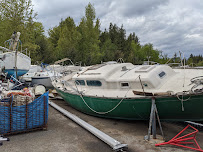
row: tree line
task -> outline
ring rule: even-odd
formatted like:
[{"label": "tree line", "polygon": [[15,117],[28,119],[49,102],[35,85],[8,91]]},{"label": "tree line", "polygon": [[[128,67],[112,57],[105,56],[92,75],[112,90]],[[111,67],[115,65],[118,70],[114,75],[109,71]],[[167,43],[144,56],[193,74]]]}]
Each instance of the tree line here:
[{"label": "tree line", "polygon": [[[169,60],[169,57],[160,50],[155,49],[151,43],[149,43],[141,46],[139,38],[134,32],[126,36],[126,31],[123,26],[119,27],[116,24],[110,23],[108,28],[101,32],[100,26],[101,24],[99,18],[96,18],[96,10],[90,2],[85,8],[85,15],[81,18],[80,23],[76,25],[73,18],[69,17],[60,21],[59,25],[49,29],[47,38],[42,23],[36,21],[37,14],[34,12],[32,2],[31,0],[2,0],[0,3],[0,45],[3,46],[5,40],[9,39],[13,31],[18,31],[22,33],[20,38],[23,43],[22,48],[30,50],[32,62],[34,64],[38,61],[48,63],[52,63],[65,57],[69,58],[74,62],[81,62],[86,65],[96,64],[109,61],[115,61],[120,58],[123,58],[125,62],[130,62],[134,64],[141,64],[145,61],[154,61],[163,64]],[[195,56],[191,56],[187,61],[189,63],[193,62],[201,66],[203,59]],[[175,60],[171,60],[170,62],[175,62]]]},{"label": "tree line", "polygon": [[202,55],[196,55],[196,56],[192,54],[191,54],[187,61],[187,64],[193,66],[203,66],[203,59]]},{"label": "tree line", "polygon": [[122,57],[126,62],[131,62],[135,64],[141,64],[145,60],[161,61],[165,58],[160,58],[160,51],[154,49],[152,44],[145,44],[143,47],[140,43],[138,36],[135,35],[135,33],[130,33],[129,36],[126,36],[126,31],[123,26],[119,27],[116,24],[110,23],[108,30],[106,29],[103,31],[100,30],[100,20],[96,16],[95,10],[93,6],[89,3],[85,9],[85,16],[81,20],[78,26],[75,25],[73,18],[69,17],[59,23],[59,25],[49,30],[49,36],[48,40],[51,45],[52,59],[53,60],[61,59],[65,56],[72,59],[74,61],[80,61],[86,65],[95,64],[102,62],[111,61],[115,61]]}]

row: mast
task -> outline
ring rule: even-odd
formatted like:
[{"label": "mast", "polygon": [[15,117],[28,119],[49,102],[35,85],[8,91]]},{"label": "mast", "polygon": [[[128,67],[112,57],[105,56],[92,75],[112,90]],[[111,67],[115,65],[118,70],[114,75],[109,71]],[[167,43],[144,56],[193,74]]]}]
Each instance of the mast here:
[{"label": "mast", "polygon": [[15,75],[14,73],[16,80],[17,78],[17,57],[18,53],[17,50],[18,50],[17,46],[19,39],[21,33],[19,32],[16,33],[15,30],[11,37],[11,44],[9,49],[11,49],[12,48],[14,52],[15,50]]}]

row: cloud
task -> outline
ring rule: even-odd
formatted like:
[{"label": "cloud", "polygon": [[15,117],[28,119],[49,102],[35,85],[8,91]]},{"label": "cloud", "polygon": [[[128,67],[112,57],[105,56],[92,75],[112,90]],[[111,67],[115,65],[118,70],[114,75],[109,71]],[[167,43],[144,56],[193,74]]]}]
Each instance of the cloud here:
[{"label": "cloud", "polygon": [[85,14],[85,6],[87,6],[89,2],[93,5],[96,11],[96,16],[100,19],[101,25],[101,30],[108,29],[110,22],[117,24],[117,26],[123,25],[126,30],[127,35],[130,33],[134,32],[140,39],[141,44],[152,43],[156,49],[161,50],[165,53],[171,56],[176,52],[181,51],[185,52],[186,56],[188,56],[192,53],[199,54],[203,54],[203,4],[201,0],[163,0],[116,0],[79,0],[75,1],[67,0],[42,0],[44,1],[37,0],[33,0],[34,8],[35,11],[38,12],[38,21],[42,22],[46,30],[55,26],[59,24],[61,18],[65,19],[69,16],[73,18],[76,24],[78,25],[81,19]]},{"label": "cloud", "polygon": [[38,18],[38,21],[42,22],[45,27],[46,31],[47,30],[54,27],[55,26],[57,26],[61,20],[62,19],[64,19],[70,16],[71,17],[76,21],[74,22],[79,22],[82,17],[83,15],[84,17],[85,7],[88,3],[87,1],[81,0],[74,1],[60,0],[42,0],[44,1],[38,0],[34,0],[33,3],[35,11],[38,13],[37,20]]},{"label": "cloud", "polygon": [[122,6],[123,16],[126,17],[138,16],[149,15],[149,13],[151,13],[157,9],[161,5],[166,5],[168,2],[168,0],[144,0],[140,1],[130,0],[127,1],[128,5],[126,5],[126,0],[124,0],[122,1],[123,5]]}]

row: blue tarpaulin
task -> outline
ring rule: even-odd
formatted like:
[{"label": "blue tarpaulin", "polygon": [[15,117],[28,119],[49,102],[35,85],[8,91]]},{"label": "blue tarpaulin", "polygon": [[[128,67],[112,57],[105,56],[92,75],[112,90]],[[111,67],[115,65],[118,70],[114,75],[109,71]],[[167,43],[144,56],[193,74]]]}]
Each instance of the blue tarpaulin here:
[{"label": "blue tarpaulin", "polygon": [[[32,102],[26,105],[18,106],[14,106],[12,105],[12,101],[11,99],[11,104],[8,105],[10,106],[0,105],[0,134],[3,134],[28,131],[34,128],[36,128],[46,126],[48,119],[48,92],[45,93],[36,99]],[[10,100],[8,99],[4,99],[0,101],[3,102],[9,102],[10,104]]]}]

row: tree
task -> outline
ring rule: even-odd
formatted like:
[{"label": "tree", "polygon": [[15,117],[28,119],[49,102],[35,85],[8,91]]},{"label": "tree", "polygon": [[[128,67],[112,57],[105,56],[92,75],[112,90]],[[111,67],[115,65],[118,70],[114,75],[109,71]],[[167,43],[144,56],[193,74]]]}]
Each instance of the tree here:
[{"label": "tree", "polygon": [[108,39],[105,39],[101,47],[102,56],[101,60],[105,62],[110,61],[114,61],[118,59],[116,56],[115,51],[117,47],[116,45],[111,42],[110,38],[106,38]]},{"label": "tree", "polygon": [[85,17],[82,18],[80,23],[78,27],[78,31],[79,31],[81,35],[81,40],[80,38],[78,49],[78,53],[77,53],[82,61],[87,65],[99,63],[101,58],[101,54],[99,46],[100,40],[99,42],[100,28],[100,23],[99,19],[96,19],[95,25],[94,23],[96,14],[95,11],[94,7],[89,3],[86,7],[85,13]]},{"label": "tree", "polygon": [[124,28],[123,29],[123,24],[120,29],[119,27],[118,35],[118,39],[117,46],[118,44],[118,49],[124,52],[125,50],[126,35],[126,32]]},{"label": "tree", "polygon": [[80,34],[79,33],[76,29],[76,26],[73,19],[71,17],[67,17],[65,21],[61,22],[62,25],[59,26],[61,26],[60,35],[58,42],[57,50],[59,53],[58,59],[60,59],[65,57],[72,58],[70,59],[75,60],[75,58],[77,50],[77,44],[80,38]]},{"label": "tree", "polygon": [[173,62],[176,63],[180,63],[181,60],[180,57],[179,58],[176,52],[174,55]]},{"label": "tree", "polygon": [[139,42],[139,40],[137,36],[136,37],[134,32],[133,34],[131,33],[130,33],[127,39],[126,41],[125,39],[125,45],[124,50],[125,50],[124,54],[124,58],[127,59],[128,62],[131,62],[135,64],[140,64],[140,52],[141,46]]},{"label": "tree", "polygon": [[41,62],[48,61],[46,59],[47,54],[49,54],[48,49],[49,51],[48,47],[48,43],[47,39],[44,34],[44,28],[42,24],[43,23],[38,22],[34,22],[33,26],[34,26],[33,30],[34,36],[34,44],[38,46],[36,50],[37,51],[35,51],[31,53],[33,62],[38,61],[43,61]]},{"label": "tree", "polygon": [[201,66],[202,65],[203,59],[202,55],[198,55],[196,56],[192,54],[191,54],[187,61],[188,66],[189,65],[196,66]]},{"label": "tree", "polygon": [[158,63],[163,64],[165,64],[169,62],[170,60],[170,59],[167,54],[163,54],[163,51],[159,51],[159,58]]},{"label": "tree", "polygon": [[46,39],[44,35],[44,31],[43,26],[41,23],[33,21],[35,20],[37,15],[38,14],[34,13],[32,2],[31,0],[5,0],[0,2],[0,11],[1,9],[0,16],[0,36],[1,34],[0,41],[0,45],[3,45],[4,41],[10,39],[10,37],[13,32],[14,31],[18,32],[18,30],[21,34],[21,35],[20,39],[23,45],[23,49],[27,48],[31,53],[31,57],[33,63],[37,60],[42,60],[44,54],[47,49],[46,45],[47,45]]},{"label": "tree", "polygon": [[203,66],[203,60],[201,61],[199,61],[197,65],[198,66]]},{"label": "tree", "polygon": [[142,64],[143,62],[143,57],[142,53],[141,46],[140,44],[135,42],[136,41],[131,40],[130,48],[128,52],[129,52],[127,57],[127,61],[135,64]]},{"label": "tree", "polygon": [[59,25],[49,30],[48,46],[52,56],[52,60],[60,59],[66,57],[68,57],[75,61],[81,61],[87,65],[96,64],[102,61],[108,61],[113,60],[115,61],[119,58],[123,58],[127,62],[131,62],[135,64],[142,64],[144,60],[149,60],[157,62],[164,62],[168,59],[167,55],[161,56],[160,57],[161,51],[157,50],[153,48],[153,44],[149,44],[141,45],[138,36],[134,32],[129,34],[129,35],[126,39],[126,31],[123,26],[119,27],[116,24],[110,23],[108,31],[105,29],[102,33],[100,30],[100,20],[97,18],[96,20],[96,15],[94,7],[89,3],[85,9],[85,16],[81,20],[78,26],[76,26],[73,19],[69,17],[59,23]]},{"label": "tree", "polygon": [[49,61],[53,61],[54,60],[55,62],[60,55],[58,51],[57,50],[58,43],[60,36],[61,27],[60,26],[56,26],[51,29],[49,29],[48,34],[49,34],[48,43],[49,51],[48,49],[50,57],[48,58],[52,59]]},{"label": "tree", "polygon": [[[29,36],[32,30],[30,32],[30,28],[32,28],[34,22],[33,20],[36,16],[38,14],[34,14],[31,0],[4,0],[6,1],[1,1],[0,9],[1,11],[1,22],[2,20],[0,32],[2,36],[0,40],[1,45],[3,44],[1,43],[10,38],[11,33],[13,33],[13,31],[17,31],[21,32],[21,39],[22,39]],[[29,41],[30,39],[25,38],[26,41]]]}]

